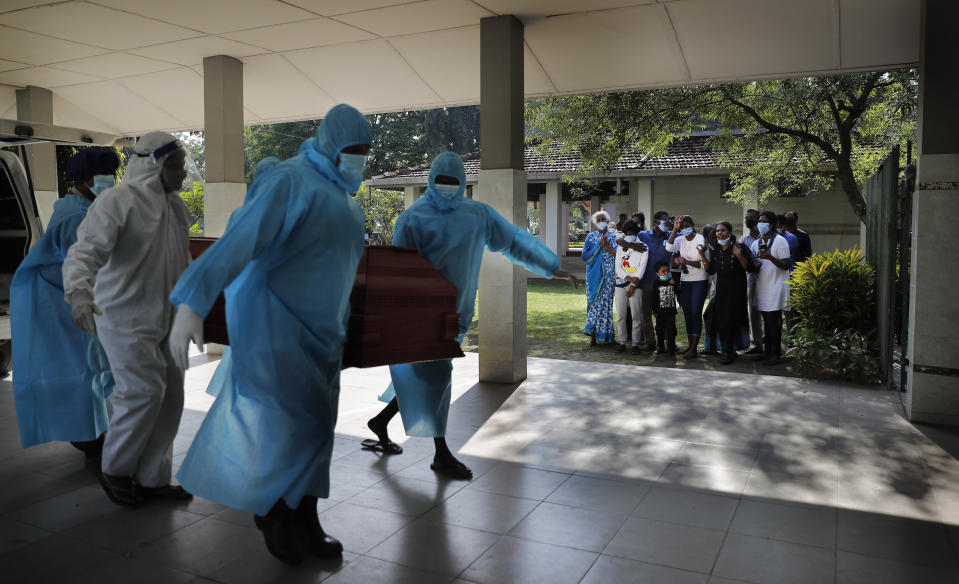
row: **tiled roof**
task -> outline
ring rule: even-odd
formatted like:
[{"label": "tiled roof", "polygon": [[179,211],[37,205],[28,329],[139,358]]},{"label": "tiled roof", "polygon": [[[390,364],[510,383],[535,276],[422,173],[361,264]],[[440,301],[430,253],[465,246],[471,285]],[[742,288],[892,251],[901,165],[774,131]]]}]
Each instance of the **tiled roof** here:
[{"label": "tiled roof", "polygon": [[[611,169],[610,173],[621,173],[633,170],[658,171],[704,169],[715,169],[722,168],[719,163],[719,153],[711,149],[707,143],[708,136],[691,136],[670,145],[666,154],[660,157],[646,158],[641,154],[627,154]],[[550,154],[541,154],[537,148],[527,146],[525,150],[525,171],[530,174],[559,174],[575,172],[581,161],[578,152],[561,153],[559,146],[552,146]],[[413,167],[405,168],[375,176],[373,180],[385,179],[422,178],[429,177],[430,163]],[[467,175],[477,175],[480,169],[480,150],[462,156]]]}]

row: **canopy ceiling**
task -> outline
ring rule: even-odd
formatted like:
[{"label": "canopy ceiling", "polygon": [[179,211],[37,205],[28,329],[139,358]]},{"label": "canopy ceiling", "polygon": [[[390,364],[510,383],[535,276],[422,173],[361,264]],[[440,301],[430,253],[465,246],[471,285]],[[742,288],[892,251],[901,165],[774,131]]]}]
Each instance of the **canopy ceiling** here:
[{"label": "canopy ceiling", "polygon": [[53,90],[55,124],[135,136],[146,131],[194,129],[203,127],[203,57],[222,53],[243,60],[246,124],[320,118],[334,103],[347,102],[368,113],[472,104],[479,102],[479,22],[482,17],[513,13],[525,23],[525,92],[528,97],[672,86],[697,82],[753,79],[914,66],[919,58],[919,0],[255,0],[0,0],[0,118],[16,118],[14,90],[30,84]]}]

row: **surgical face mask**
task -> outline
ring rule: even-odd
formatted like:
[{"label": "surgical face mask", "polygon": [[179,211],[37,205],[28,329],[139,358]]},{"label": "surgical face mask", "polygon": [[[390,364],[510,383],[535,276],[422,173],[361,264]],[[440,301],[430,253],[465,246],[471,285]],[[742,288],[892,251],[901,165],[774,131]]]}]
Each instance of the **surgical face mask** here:
[{"label": "surgical face mask", "polygon": [[598,229],[601,231],[606,230],[608,226],[608,222],[604,221],[601,221],[596,224]]},{"label": "surgical face mask", "polygon": [[636,243],[638,239],[638,237],[634,235],[629,235],[624,238],[626,242],[631,243]]},{"label": "surgical face mask", "polygon": [[97,175],[93,177],[94,183],[91,189],[96,195],[98,195],[108,188],[115,186],[115,175]]},{"label": "surgical face mask", "polygon": [[668,281],[668,280],[670,277],[669,273],[665,275],[660,275],[658,276],[661,281]]},{"label": "surgical face mask", "polygon": [[459,193],[460,185],[435,184],[434,189],[439,195],[448,200],[453,199]]},{"label": "surgical face mask", "polygon": [[717,240],[718,244],[722,246],[724,246],[728,244],[730,242],[731,238],[724,238],[726,239]]},{"label": "surgical face mask", "polygon": [[666,232],[666,221],[664,220],[660,220],[656,223],[660,231]]},{"label": "surgical face mask", "polygon": [[348,154],[340,152],[339,159],[338,169],[341,174],[346,180],[351,182],[362,181],[364,171],[366,165],[367,155]]},{"label": "surgical face mask", "polygon": [[691,227],[687,227],[682,229],[678,232],[680,236],[686,237],[692,234],[693,232],[693,228]]},{"label": "surgical face mask", "polygon": [[760,234],[765,235],[769,233],[770,229],[770,225],[769,223],[764,221],[765,222],[759,222],[757,225],[757,229],[759,230]]}]

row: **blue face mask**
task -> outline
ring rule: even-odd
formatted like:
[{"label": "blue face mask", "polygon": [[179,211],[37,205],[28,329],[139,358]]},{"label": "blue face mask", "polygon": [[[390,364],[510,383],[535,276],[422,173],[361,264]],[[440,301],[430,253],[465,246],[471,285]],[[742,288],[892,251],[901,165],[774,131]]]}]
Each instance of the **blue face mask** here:
[{"label": "blue face mask", "polygon": [[635,243],[638,241],[638,237],[634,235],[629,235],[624,238],[626,242],[631,243]]},{"label": "blue face mask", "polygon": [[451,200],[459,193],[460,187],[459,185],[434,184],[434,191],[442,197],[447,200]]},{"label": "blue face mask", "polygon": [[660,220],[656,223],[660,231],[665,232],[666,232],[666,221],[664,220]]},{"label": "blue face mask", "polygon": [[684,237],[686,237],[693,233],[693,228],[691,227],[687,227],[680,230],[679,230],[678,234]]},{"label": "blue face mask", "polygon": [[366,155],[347,154],[340,152],[339,159],[338,170],[344,179],[349,182],[354,190],[359,187],[362,181],[367,159]]},{"label": "blue face mask", "polygon": [[718,244],[722,246],[724,246],[728,244],[731,240],[731,238],[724,238],[726,239],[718,240]]},{"label": "blue face mask", "polygon": [[757,224],[757,228],[761,235],[765,235],[769,233],[770,229],[770,224],[764,221]]},{"label": "blue face mask", "polygon": [[606,230],[608,226],[608,222],[602,221],[596,224],[598,229],[601,231]]},{"label": "blue face mask", "polygon": [[661,281],[668,281],[670,277],[669,273],[665,275],[660,275],[658,276]]},{"label": "blue face mask", "polygon": [[91,189],[96,195],[100,195],[104,190],[115,186],[115,175],[97,175],[93,177],[94,183]]}]

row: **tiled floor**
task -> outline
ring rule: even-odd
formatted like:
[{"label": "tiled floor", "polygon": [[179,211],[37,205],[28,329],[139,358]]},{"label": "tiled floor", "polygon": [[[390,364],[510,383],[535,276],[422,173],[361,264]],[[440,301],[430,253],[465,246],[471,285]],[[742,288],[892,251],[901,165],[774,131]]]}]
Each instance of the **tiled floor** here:
[{"label": "tiled floor", "polygon": [[[404,455],[383,458],[360,449],[367,419],[381,407],[375,396],[387,386],[386,369],[344,371],[331,498],[320,503],[322,525],[345,543],[343,562],[309,561],[293,569],[269,556],[249,515],[200,498],[187,505],[161,504],[131,511],[109,504],[70,445],[51,444],[20,451],[10,381],[0,381],[0,582],[267,583],[578,583],[887,583],[959,583],[959,462],[953,456],[959,432],[915,427],[903,419],[897,395],[870,388],[824,384],[788,378],[530,359],[528,380],[517,387],[477,384],[477,355],[456,361],[449,441],[476,473],[471,483],[440,480],[429,469],[432,441],[404,438]],[[194,354],[175,462],[180,463],[212,400],[203,390],[217,362]],[[391,429],[398,440],[401,434],[398,418]]]}]

